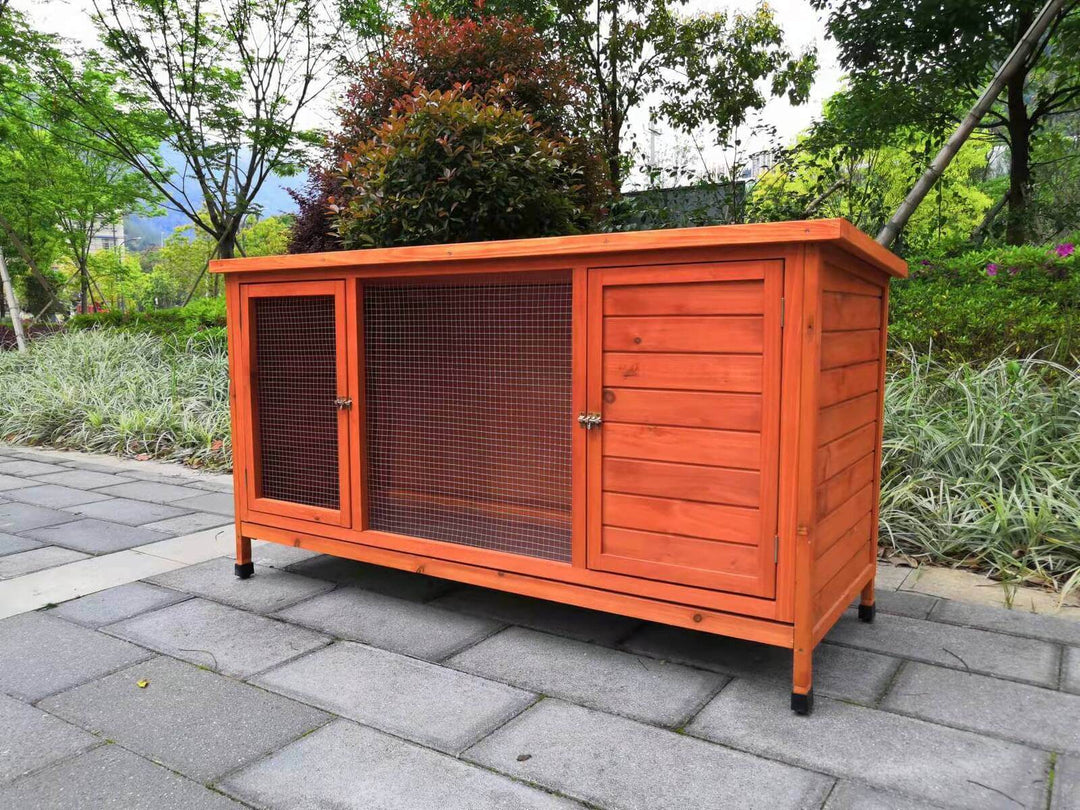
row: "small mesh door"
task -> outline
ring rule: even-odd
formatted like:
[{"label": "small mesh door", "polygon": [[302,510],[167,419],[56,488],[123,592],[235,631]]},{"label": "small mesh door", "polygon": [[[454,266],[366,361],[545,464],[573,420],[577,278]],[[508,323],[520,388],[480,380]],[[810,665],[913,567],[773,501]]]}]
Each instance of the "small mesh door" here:
[{"label": "small mesh door", "polygon": [[259,497],[334,510],[340,509],[338,413],[334,403],[337,393],[337,348],[334,295],[298,295],[256,298],[252,302],[254,348],[253,375],[259,471]]},{"label": "small mesh door", "polygon": [[372,529],[567,562],[571,555],[571,283],[550,283],[365,285],[363,300],[369,504],[368,523]]}]

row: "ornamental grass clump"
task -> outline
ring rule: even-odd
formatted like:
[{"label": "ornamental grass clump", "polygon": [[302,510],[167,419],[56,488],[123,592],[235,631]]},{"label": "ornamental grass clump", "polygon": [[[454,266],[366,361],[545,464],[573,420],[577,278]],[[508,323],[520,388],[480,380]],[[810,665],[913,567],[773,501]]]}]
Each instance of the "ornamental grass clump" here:
[{"label": "ornamental grass clump", "polygon": [[196,338],[178,343],[152,335],[107,329],[65,332],[35,340],[27,352],[0,352],[0,438],[10,441],[121,455],[160,458],[208,468],[231,467],[231,453],[227,353],[223,340]]},{"label": "ornamental grass clump", "polygon": [[979,569],[1007,582],[1050,586],[1065,595],[1080,586],[1080,370],[1032,357],[1018,360],[1002,357],[978,366],[963,364],[947,367],[909,352],[892,356],[886,391],[880,525],[881,544],[921,560]]}]

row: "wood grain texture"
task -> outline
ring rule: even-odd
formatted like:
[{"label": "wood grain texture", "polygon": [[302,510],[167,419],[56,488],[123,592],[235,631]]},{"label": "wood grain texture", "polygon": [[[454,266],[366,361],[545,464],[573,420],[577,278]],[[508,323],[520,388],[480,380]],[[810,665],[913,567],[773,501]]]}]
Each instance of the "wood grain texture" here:
[{"label": "wood grain texture", "polygon": [[754,507],[760,506],[761,490],[761,473],[754,471],[716,467],[608,457],[603,462],[604,485],[608,491],[629,494],[637,494],[702,501],[721,504]]},{"label": "wood grain texture", "polygon": [[757,546],[760,542],[761,520],[759,510],[691,501],[605,492],[603,496],[604,525],[689,536]]},{"label": "wood grain texture", "polygon": [[606,352],[604,358],[603,385],[614,387],[633,387],[749,393],[761,393],[763,382],[762,357],[755,355],[727,354],[662,354]]},{"label": "wood grain texture", "polygon": [[639,317],[607,317],[604,321],[604,349],[608,351],[647,352],[759,353],[763,350],[764,318],[754,316],[688,316],[675,318],[667,316],[643,316]]},{"label": "wood grain texture", "polygon": [[612,456],[746,469],[759,469],[761,462],[761,438],[757,433],[617,423],[607,422],[604,427],[604,457]]},{"label": "wood grain texture", "polygon": [[[605,418],[613,422],[629,422],[645,424],[709,428],[728,430],[757,431],[762,423],[762,398],[760,394],[745,394],[611,387],[605,387],[600,398]],[[591,410],[600,410],[599,405]]]}]

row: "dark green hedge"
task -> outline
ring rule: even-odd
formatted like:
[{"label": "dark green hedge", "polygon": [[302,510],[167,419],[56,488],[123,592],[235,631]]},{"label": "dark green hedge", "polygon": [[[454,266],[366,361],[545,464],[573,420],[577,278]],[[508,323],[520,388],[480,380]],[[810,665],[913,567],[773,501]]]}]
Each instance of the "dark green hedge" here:
[{"label": "dark green hedge", "polygon": [[69,328],[78,330],[105,327],[121,329],[127,331],[149,333],[181,341],[185,341],[197,335],[203,338],[224,338],[225,318],[225,298],[196,299],[184,307],[140,312],[107,312],[74,316],[69,322]]},{"label": "dark green hedge", "polygon": [[1080,252],[1074,251],[1071,241],[1053,245],[982,249],[953,257],[916,257],[910,260],[911,279],[892,283],[890,333],[894,344],[911,345],[920,353],[931,352],[952,360],[985,361],[1002,354],[1025,356],[1035,353],[1070,364],[1080,357]]}]

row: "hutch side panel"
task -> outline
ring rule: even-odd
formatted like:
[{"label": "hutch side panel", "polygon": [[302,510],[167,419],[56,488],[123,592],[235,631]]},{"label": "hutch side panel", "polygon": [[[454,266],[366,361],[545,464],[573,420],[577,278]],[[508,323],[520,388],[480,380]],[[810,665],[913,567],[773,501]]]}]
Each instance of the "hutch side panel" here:
[{"label": "hutch side panel", "polygon": [[589,353],[590,407],[603,421],[590,437],[589,567],[646,578],[764,597],[774,596],[779,404],[781,261],[592,269],[589,292]]},{"label": "hutch side panel", "polygon": [[841,599],[846,605],[851,591],[876,559],[877,517],[882,393],[887,294],[887,278],[880,278],[884,286],[848,271],[826,257],[821,266],[821,325],[819,403],[814,475],[815,502],[813,512],[816,522],[811,580],[813,584],[813,614],[816,622],[832,613]]}]

